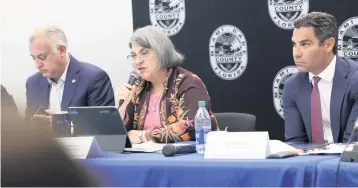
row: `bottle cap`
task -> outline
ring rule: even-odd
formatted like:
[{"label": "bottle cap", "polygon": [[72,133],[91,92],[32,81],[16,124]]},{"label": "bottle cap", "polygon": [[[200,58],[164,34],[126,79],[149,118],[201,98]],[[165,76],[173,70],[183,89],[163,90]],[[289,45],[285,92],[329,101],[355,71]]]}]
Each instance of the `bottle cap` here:
[{"label": "bottle cap", "polygon": [[206,106],[206,102],[204,101],[198,101],[198,106],[201,107],[205,107]]}]

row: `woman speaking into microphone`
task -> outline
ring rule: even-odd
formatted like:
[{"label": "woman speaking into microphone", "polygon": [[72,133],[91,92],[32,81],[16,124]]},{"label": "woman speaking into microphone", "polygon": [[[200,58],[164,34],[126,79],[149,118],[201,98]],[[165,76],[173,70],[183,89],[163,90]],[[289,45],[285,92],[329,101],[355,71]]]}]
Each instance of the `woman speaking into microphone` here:
[{"label": "woman speaking into microphone", "polygon": [[131,49],[131,53],[128,57],[133,63],[134,68],[138,70],[140,74],[140,78],[136,80],[133,86],[126,84],[118,89],[116,93],[116,100],[123,100],[122,104],[119,108],[119,112],[127,129],[130,140],[134,143],[140,143],[152,140],[152,141],[162,143],[168,143],[184,141],[195,141],[195,131],[194,118],[198,108],[198,101],[206,101],[206,107],[211,117],[212,123],[212,130],[218,130],[217,122],[211,110],[211,104],[209,95],[205,86],[201,79],[196,75],[180,66],[184,59],[183,55],[176,51],[174,46],[168,36],[159,29],[153,26],[146,26],[136,30],[130,40],[129,46]]}]

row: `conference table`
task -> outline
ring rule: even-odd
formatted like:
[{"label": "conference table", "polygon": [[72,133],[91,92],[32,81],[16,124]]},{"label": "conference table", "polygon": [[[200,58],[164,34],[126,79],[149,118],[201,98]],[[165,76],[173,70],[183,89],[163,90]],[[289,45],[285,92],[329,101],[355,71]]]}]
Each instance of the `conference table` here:
[{"label": "conference table", "polygon": [[[106,152],[103,156],[79,161],[99,182],[100,186],[108,186],[115,187],[119,186],[132,187],[159,187],[188,187],[186,186],[194,187],[239,186],[256,187],[273,186],[277,187],[282,186],[289,187],[296,186],[300,187],[307,186],[332,187],[336,186],[336,172],[339,159],[339,155],[312,155],[298,156],[281,159],[230,160],[224,159],[204,159],[203,155],[195,154],[188,154],[178,155],[171,157],[166,157],[159,153],[125,153],[125,154]],[[340,172],[338,178],[338,186],[349,186],[358,187],[358,163],[341,162],[340,167]]]}]

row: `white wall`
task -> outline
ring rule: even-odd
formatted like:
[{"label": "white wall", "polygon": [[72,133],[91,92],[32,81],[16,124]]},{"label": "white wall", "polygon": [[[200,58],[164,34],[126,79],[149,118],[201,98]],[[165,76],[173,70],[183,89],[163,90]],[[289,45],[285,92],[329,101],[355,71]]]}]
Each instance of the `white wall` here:
[{"label": "white wall", "polygon": [[35,65],[29,54],[28,45],[28,38],[31,32],[37,27],[48,25],[55,25],[64,30],[67,36],[69,45],[69,52],[79,60],[98,65],[108,73],[114,86],[114,90],[126,82],[131,69],[131,65],[126,58],[129,52],[128,44],[129,38],[133,31],[131,0],[1,0],[0,13],[2,16],[0,31],[2,39],[1,60],[1,82],[13,96],[19,108],[24,109],[26,102],[25,87],[26,79],[31,75],[36,72]]}]

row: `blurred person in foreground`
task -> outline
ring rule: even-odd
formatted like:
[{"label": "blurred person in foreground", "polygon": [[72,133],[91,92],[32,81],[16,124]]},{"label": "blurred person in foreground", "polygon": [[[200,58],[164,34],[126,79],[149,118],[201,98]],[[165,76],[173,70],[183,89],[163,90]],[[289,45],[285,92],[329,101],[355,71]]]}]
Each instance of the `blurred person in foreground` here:
[{"label": "blurred person in foreground", "polygon": [[212,130],[218,130],[217,122],[211,110],[211,100],[204,84],[198,76],[191,72],[179,66],[185,61],[183,55],[176,51],[169,37],[159,29],[153,26],[147,26],[136,30],[130,40],[131,53],[128,57],[132,62],[135,69],[140,72],[140,77],[133,86],[127,84],[119,88],[116,95],[117,100],[124,100],[124,103],[120,106],[119,111],[126,127],[130,138],[133,143],[139,143],[153,140],[151,141],[162,143],[186,141],[195,141],[195,129],[194,120],[198,107],[198,101],[205,101],[207,109],[211,118]]},{"label": "blurred person in foreground", "polygon": [[[12,96],[12,95],[9,94],[5,87],[1,84],[0,83],[1,89],[1,123],[6,122],[7,122],[9,117],[8,114],[17,115],[18,115],[18,109],[14,100]],[[5,110],[7,111],[4,111]]]},{"label": "blurred person in foreground", "polygon": [[1,187],[7,187],[11,186],[18,187],[69,187],[79,187],[98,186],[96,182],[87,171],[70,159],[62,149],[52,138],[51,132],[40,131],[22,121],[20,117],[17,113],[16,105],[11,96],[1,84]]}]

